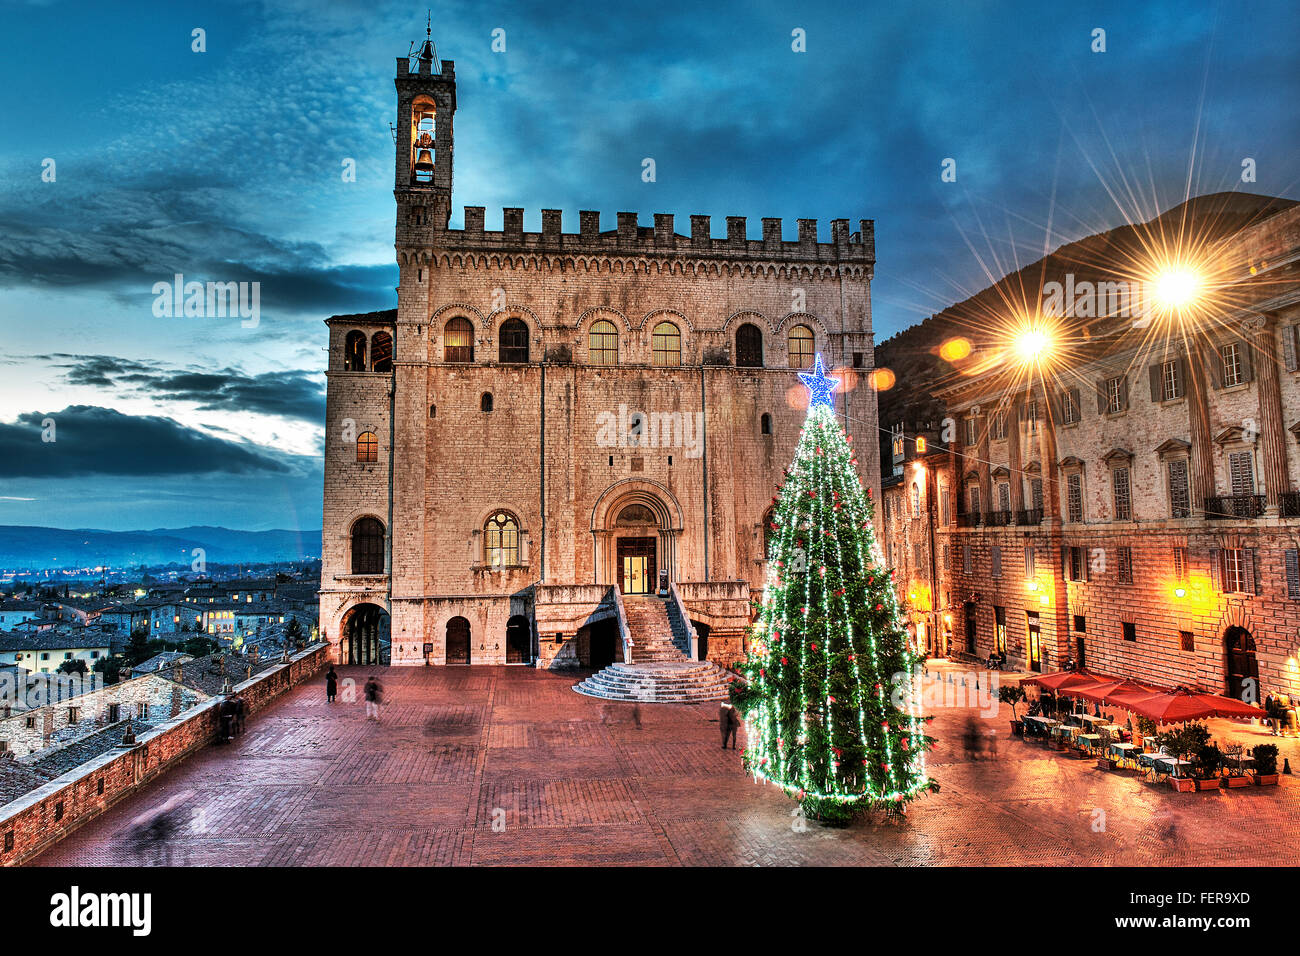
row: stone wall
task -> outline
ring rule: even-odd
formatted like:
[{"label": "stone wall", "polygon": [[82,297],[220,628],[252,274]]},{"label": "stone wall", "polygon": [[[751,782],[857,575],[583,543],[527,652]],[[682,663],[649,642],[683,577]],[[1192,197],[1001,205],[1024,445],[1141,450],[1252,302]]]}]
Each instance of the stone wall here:
[{"label": "stone wall", "polygon": [[[220,700],[214,697],[139,735],[137,745],[127,750],[119,748],[103,755],[0,808],[0,865],[22,864],[155,778],[196,750],[213,741],[218,728],[217,710]],[[317,644],[297,654],[287,663],[266,671],[234,687],[243,698],[249,715],[256,713],[291,688],[316,674],[327,661],[327,645]]]}]

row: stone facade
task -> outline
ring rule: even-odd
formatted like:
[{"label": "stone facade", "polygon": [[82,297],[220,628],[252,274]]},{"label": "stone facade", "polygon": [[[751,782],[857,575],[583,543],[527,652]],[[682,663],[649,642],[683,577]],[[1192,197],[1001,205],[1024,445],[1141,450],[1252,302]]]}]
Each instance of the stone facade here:
[{"label": "stone facade", "polygon": [[[951,448],[931,457],[928,468],[935,497],[921,508],[935,528],[939,598],[927,617],[935,631],[931,652],[982,658],[1002,643],[1013,666],[1052,671],[1071,659],[1097,671],[1239,695],[1300,692],[1300,494],[1300,360],[1300,272],[1300,207],[1288,205],[1214,243],[1204,302],[1177,317],[1164,316],[1144,325],[1119,316],[1062,324],[1060,341],[1069,342],[1068,359],[1048,358],[1052,373],[1009,375],[1007,361],[937,393],[949,409]],[[924,521],[908,517],[891,525],[900,582],[924,578],[910,546]],[[909,459],[903,478],[885,492],[892,513],[909,515],[913,463]],[[1039,263],[1024,271],[1046,276]]]},{"label": "stone facade", "polygon": [[[828,242],[819,242],[815,220],[799,220],[796,241],[784,241],[780,219],[763,219],[762,239],[749,239],[744,217],[727,217],[727,238],[713,238],[709,216],[691,216],[690,235],[678,234],[673,215],[655,214],[653,227],[641,226],[635,213],[618,213],[616,229],[602,229],[600,213],[581,211],[579,232],[564,232],[560,210],[541,210],[541,232],[525,232],[523,209],[505,209],[500,231],[486,229],[484,209],[466,206],[463,229],[449,229],[455,72],[425,49],[414,64],[398,59],[397,214],[398,307],[395,311],[330,318],[320,625],[338,661],[370,662],[374,631],[392,664],[419,665],[459,661],[467,622],[470,663],[536,662],[541,666],[600,664],[595,629],[616,617],[609,589],[631,585],[639,548],[652,588],[661,568],[683,598],[708,656],[729,664],[737,658],[750,614],[748,595],[763,585],[763,517],[796,445],[807,402],[794,372],[817,351],[847,379],[838,407],[858,448],[875,448],[876,404],[867,382],[873,359],[869,286],[874,264],[873,222],[833,220]],[[354,562],[358,524],[367,518],[383,526],[383,566]],[[493,550],[501,519],[517,532],[518,549]],[[879,488],[876,461],[861,461],[865,481]],[[365,649],[352,634],[365,619]]]}]

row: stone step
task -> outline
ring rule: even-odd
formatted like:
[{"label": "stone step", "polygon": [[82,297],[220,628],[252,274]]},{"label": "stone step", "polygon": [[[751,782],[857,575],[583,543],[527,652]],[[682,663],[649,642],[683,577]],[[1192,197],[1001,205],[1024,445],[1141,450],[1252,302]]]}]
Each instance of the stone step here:
[{"label": "stone step", "polygon": [[643,702],[684,703],[723,700],[728,694],[729,675],[712,664],[681,659],[677,661],[657,663],[615,663],[574,686],[576,692],[605,699]]}]

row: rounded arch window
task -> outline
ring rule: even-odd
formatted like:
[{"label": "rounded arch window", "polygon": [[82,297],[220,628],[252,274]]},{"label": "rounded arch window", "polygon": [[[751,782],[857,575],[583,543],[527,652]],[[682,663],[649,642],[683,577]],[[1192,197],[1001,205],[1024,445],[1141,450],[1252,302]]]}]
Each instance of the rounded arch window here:
[{"label": "rounded arch window", "polygon": [[371,517],[362,517],[354,523],[351,532],[351,566],[353,574],[380,574],[384,573],[385,559],[384,553],[385,533],[384,526],[378,519]]},{"label": "rounded arch window", "polygon": [[517,318],[511,318],[502,324],[499,334],[499,362],[505,364],[526,364],[529,360],[529,329],[525,322]]},{"label": "rounded arch window", "polygon": [[485,542],[485,562],[487,566],[496,568],[518,566],[520,562],[519,523],[512,513],[501,511],[493,514],[487,521],[484,528]]},{"label": "rounded arch window", "polygon": [[666,320],[657,324],[652,331],[652,361],[654,366],[666,367],[681,366],[681,342],[680,329],[673,323]]},{"label": "rounded arch window", "polygon": [[491,392],[485,392],[481,394],[480,407],[482,412],[492,412],[494,407],[493,396]]},{"label": "rounded arch window", "polygon": [[391,334],[385,331],[380,331],[373,336],[371,344],[371,371],[388,373],[393,371],[393,340]]},{"label": "rounded arch window", "polygon": [[471,322],[463,317],[455,317],[448,321],[444,329],[444,361],[451,363],[472,363],[474,359],[473,327]]},{"label": "rounded arch window", "polygon": [[789,364],[791,368],[803,369],[813,367],[814,339],[811,329],[804,325],[796,325],[789,331]]},{"label": "rounded arch window", "polygon": [[589,338],[589,363],[596,365],[616,365],[618,361],[618,333],[614,323],[602,319],[593,323],[590,329]]},{"label": "rounded arch window", "polygon": [[760,424],[761,434],[766,435],[772,435],[772,422],[770,413],[764,413],[761,415]]},{"label": "rounded arch window", "polygon": [[367,340],[365,333],[359,330],[352,330],[346,334],[344,350],[344,371],[366,371]]},{"label": "rounded arch window", "polygon": [[357,462],[372,463],[377,462],[377,449],[378,445],[376,433],[372,431],[361,432],[357,439],[357,453],[356,458]]},{"label": "rounded arch window", "polygon": [[744,323],[736,331],[736,367],[763,367],[763,357],[762,334],[758,327],[751,323]]},{"label": "rounded arch window", "polygon": [[913,482],[911,488],[911,508],[913,517],[919,517],[920,513],[920,489],[917,483]]}]

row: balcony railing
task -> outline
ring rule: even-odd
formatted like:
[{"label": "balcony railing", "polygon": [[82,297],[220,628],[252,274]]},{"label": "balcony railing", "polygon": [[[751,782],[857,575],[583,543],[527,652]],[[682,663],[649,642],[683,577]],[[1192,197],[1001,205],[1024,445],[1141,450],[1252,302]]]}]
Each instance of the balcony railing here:
[{"label": "balcony railing", "polygon": [[1018,525],[1037,525],[1041,523],[1043,518],[1043,512],[1041,508],[1023,509],[1016,512],[1016,519],[1015,523]]},{"label": "balcony railing", "polygon": [[1281,517],[1288,518],[1300,517],[1300,492],[1288,492],[1280,494],[1280,513]]},{"label": "balcony railing", "polygon": [[1006,526],[1012,524],[1013,513],[1008,510],[1004,511],[996,511],[985,513],[984,518],[984,522],[986,526]]},{"label": "balcony railing", "polygon": [[1264,513],[1265,495],[1230,495],[1205,498],[1204,516],[1208,520],[1235,519],[1250,519],[1259,517]]},{"label": "balcony railing", "polygon": [[958,527],[965,528],[975,527],[978,523],[979,514],[975,513],[958,513],[956,516],[956,523]]}]

